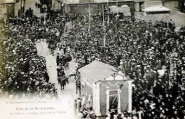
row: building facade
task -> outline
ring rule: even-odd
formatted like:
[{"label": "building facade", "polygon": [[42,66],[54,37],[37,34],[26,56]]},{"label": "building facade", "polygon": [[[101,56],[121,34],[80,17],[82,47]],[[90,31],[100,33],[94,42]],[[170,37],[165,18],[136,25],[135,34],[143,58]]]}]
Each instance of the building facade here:
[{"label": "building facade", "polygon": [[[145,5],[146,2],[155,1],[163,1],[161,0],[1,0],[0,3],[1,7],[0,8],[0,19],[1,17],[6,18],[10,18],[16,16],[20,16],[20,14],[25,14],[26,10],[31,9],[33,10],[33,15],[39,16],[43,16],[46,10],[43,11],[41,8],[46,9],[46,7],[43,3],[50,1],[51,2],[50,9],[56,11],[61,11],[63,14],[65,10],[65,13],[88,13],[89,11],[89,3],[90,5],[90,11],[92,14],[100,12],[102,12],[102,5],[103,3],[104,7],[109,6],[117,6],[128,5],[130,8],[131,13],[138,12],[140,12],[145,8],[146,4]],[[39,7],[36,5],[40,5],[40,7]]]}]

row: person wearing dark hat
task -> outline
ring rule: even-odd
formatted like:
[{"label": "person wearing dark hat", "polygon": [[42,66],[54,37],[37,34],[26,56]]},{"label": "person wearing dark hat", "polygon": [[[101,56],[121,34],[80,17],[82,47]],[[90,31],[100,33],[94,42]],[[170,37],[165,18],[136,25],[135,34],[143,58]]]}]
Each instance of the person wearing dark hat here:
[{"label": "person wearing dark hat", "polygon": [[110,109],[109,108],[110,119],[114,119],[114,115],[116,114],[116,110],[114,106],[112,105]]},{"label": "person wearing dark hat", "polygon": [[49,76],[47,72],[45,70],[44,76],[47,83],[49,82]]},{"label": "person wearing dark hat", "polygon": [[118,114],[117,119],[123,119],[122,116],[122,114]]},{"label": "person wearing dark hat", "polygon": [[60,57],[58,52],[56,58],[57,67],[58,66],[59,66],[60,61]]}]

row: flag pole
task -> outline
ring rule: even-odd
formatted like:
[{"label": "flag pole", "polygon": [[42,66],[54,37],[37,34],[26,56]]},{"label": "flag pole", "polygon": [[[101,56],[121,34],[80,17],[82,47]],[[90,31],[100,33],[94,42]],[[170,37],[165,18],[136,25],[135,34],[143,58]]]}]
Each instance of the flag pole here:
[{"label": "flag pole", "polygon": [[109,26],[109,3],[108,5],[109,0],[107,0],[107,4],[108,12],[108,19],[107,22]]},{"label": "flag pole", "polygon": [[90,12],[90,0],[89,1],[89,25],[88,32],[90,32],[90,15],[91,17]]},{"label": "flag pole", "polygon": [[117,16],[118,14],[118,0],[116,0],[117,12]]},{"label": "flag pole", "polygon": [[106,43],[104,42],[106,42],[105,31],[105,25],[104,12],[104,6],[102,2],[102,4],[103,16],[103,38],[104,48]]}]

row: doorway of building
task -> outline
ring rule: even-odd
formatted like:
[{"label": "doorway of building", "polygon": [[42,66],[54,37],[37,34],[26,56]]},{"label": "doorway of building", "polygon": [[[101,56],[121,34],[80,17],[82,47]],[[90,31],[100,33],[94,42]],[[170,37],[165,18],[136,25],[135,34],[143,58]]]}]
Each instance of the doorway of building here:
[{"label": "doorway of building", "polygon": [[14,3],[9,3],[6,5],[7,9],[7,19],[15,17],[14,16],[14,11],[15,7],[14,9]]}]

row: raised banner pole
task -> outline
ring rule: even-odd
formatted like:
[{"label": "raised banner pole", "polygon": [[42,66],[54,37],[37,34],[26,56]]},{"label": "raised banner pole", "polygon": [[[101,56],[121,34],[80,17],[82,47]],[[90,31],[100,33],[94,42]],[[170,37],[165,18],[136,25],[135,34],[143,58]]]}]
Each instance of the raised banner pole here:
[{"label": "raised banner pole", "polygon": [[90,0],[89,1],[89,25],[88,32],[90,32],[90,15],[91,17],[90,8]]},{"label": "raised banner pole", "polygon": [[107,21],[109,27],[109,7],[108,0],[107,0],[107,4],[108,14],[108,20]]},{"label": "raised banner pole", "polygon": [[104,13],[104,5],[102,3],[102,7],[103,19],[103,33],[104,31],[103,36],[103,42],[105,48],[106,43],[105,30],[105,21],[104,16],[105,18]]}]

